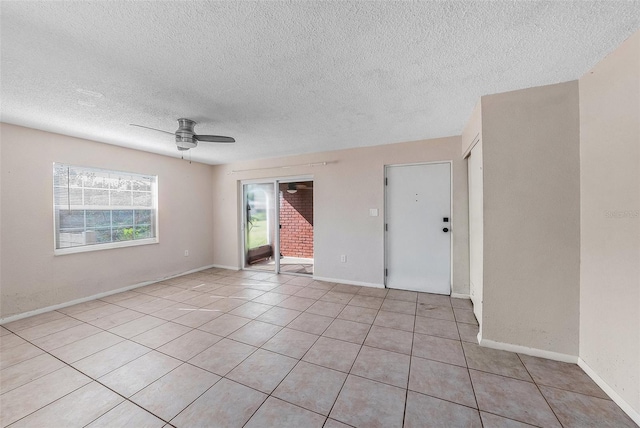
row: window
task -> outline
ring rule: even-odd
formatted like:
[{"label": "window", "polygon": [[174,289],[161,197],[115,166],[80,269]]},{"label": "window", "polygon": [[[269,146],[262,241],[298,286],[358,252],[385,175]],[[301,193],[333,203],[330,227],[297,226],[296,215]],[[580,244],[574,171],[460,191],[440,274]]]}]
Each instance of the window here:
[{"label": "window", "polygon": [[157,177],[125,172],[107,170],[54,163],[53,171],[54,195],[55,254],[60,254],[119,247],[157,243]]}]

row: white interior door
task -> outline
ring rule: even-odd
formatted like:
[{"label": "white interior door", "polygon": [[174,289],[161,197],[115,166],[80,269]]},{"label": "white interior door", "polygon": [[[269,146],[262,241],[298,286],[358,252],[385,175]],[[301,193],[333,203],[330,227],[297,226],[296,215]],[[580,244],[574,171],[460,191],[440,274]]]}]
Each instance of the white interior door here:
[{"label": "white interior door", "polygon": [[385,210],[386,232],[386,286],[392,288],[450,295],[451,291],[451,180],[450,163],[386,166],[386,206]]}]

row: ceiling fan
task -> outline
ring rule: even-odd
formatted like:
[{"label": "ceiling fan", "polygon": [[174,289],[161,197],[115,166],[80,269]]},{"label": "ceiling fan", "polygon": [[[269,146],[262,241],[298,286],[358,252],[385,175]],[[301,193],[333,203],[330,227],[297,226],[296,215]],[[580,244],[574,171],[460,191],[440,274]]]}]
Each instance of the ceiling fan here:
[{"label": "ceiling fan", "polygon": [[196,122],[192,120],[184,118],[177,119],[179,127],[174,133],[158,129],[136,124],[129,124],[133,126],[154,130],[168,134],[175,135],[175,141],[179,151],[183,151],[188,150],[197,146],[198,142],[227,143],[234,143],[235,139],[231,137],[212,135],[197,135],[194,130]]}]

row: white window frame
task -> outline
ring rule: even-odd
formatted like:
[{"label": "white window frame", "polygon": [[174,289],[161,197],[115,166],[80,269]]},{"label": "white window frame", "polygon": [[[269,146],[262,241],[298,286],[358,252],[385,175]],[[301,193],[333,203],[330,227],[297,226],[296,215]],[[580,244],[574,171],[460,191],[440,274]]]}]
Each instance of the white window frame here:
[{"label": "white window frame", "polygon": [[[54,248],[54,255],[62,255],[129,247],[155,244],[159,243],[159,223],[158,200],[158,176],[131,172],[92,167],[87,166],[73,165],[61,162],[54,162],[52,172],[53,176],[52,185],[53,230],[54,236],[53,244]],[[151,192],[152,200],[152,207],[141,207],[137,209],[150,209],[155,213],[154,217],[153,228],[155,236],[151,238],[137,239],[113,242],[94,244],[87,244],[69,247],[58,248],[59,233],[58,229],[59,221],[57,217],[56,196],[56,187],[55,176],[55,168],[61,166],[70,167],[95,172],[152,178]],[[95,206],[82,204],[76,206],[78,210],[87,210],[96,209]],[[134,211],[136,208],[133,204],[130,208]]]}]

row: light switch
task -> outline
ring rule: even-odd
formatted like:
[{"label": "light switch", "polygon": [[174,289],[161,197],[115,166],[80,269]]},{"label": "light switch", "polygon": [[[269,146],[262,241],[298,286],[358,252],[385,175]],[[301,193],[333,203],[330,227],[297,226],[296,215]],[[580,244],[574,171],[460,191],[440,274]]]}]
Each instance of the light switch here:
[{"label": "light switch", "polygon": [[378,209],[373,208],[369,210],[369,216],[374,217],[378,216]]}]

